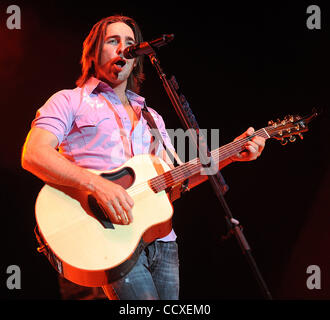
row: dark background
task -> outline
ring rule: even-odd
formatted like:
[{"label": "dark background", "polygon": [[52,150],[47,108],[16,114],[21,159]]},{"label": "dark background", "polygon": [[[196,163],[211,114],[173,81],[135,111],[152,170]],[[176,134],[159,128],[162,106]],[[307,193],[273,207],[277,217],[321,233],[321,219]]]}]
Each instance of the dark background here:
[{"label": "dark background", "polygon": [[[36,111],[56,91],[66,88],[73,88],[80,73],[80,59],[82,43],[94,24],[103,17],[118,13],[131,16],[137,20],[147,41],[166,33],[175,33],[175,40],[157,52],[160,62],[168,76],[174,73],[202,129],[220,128],[221,144],[229,142],[251,126],[258,129],[267,125],[268,120],[275,120],[289,114],[307,114],[315,107],[324,107],[324,114],[312,123],[303,140],[284,146],[272,139],[268,140],[263,154],[257,161],[233,164],[221,171],[231,189],[225,196],[235,218],[241,222],[259,268],[272,294],[275,299],[330,299],[330,267],[329,250],[330,204],[329,127],[328,122],[330,71],[330,8],[320,1],[289,3],[268,0],[266,4],[255,3],[243,4],[233,1],[224,3],[194,2],[183,4],[176,2],[137,2],[133,5],[127,2],[90,2],[48,1],[8,2],[0,4],[0,36],[1,150],[0,164],[1,176],[1,260],[0,277],[1,299],[60,299],[57,276],[45,258],[37,253],[33,230],[35,225],[34,212],[35,199],[43,183],[20,167],[20,152]],[[181,287],[180,298],[185,299],[263,299],[259,288],[235,238],[222,242],[221,237],[226,231],[222,209],[215,197],[209,183],[203,183],[175,203],[174,225],[180,249]],[[150,62],[146,60],[145,71],[147,77],[142,92],[150,106],[154,107],[164,118],[168,128],[182,127]],[[6,289],[6,270],[9,265],[19,265],[22,275],[21,290]],[[6,8],[11,4],[20,5],[22,19],[21,30],[8,30]],[[307,7],[317,3],[321,9],[321,30],[310,30],[306,27]],[[321,270],[321,290],[309,290],[306,286],[307,275],[306,270],[309,265],[318,265]]]}]

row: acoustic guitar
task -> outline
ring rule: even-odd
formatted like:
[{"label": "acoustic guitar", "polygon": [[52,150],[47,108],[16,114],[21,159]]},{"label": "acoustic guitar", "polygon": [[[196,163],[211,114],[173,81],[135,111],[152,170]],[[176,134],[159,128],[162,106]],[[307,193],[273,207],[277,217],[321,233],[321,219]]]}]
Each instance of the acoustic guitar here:
[{"label": "acoustic guitar", "polygon": [[[38,251],[43,252],[58,272],[67,279],[82,286],[98,287],[112,282],[124,276],[132,269],[145,246],[156,239],[166,236],[172,229],[171,220],[173,213],[173,207],[168,194],[168,190],[196,174],[201,173],[204,169],[198,158],[192,160],[172,169],[161,159],[149,154],[144,154],[133,157],[117,169],[109,171],[91,171],[124,187],[134,201],[132,212],[134,221],[128,225],[122,225],[111,223],[93,197],[89,194],[72,188],[55,185],[47,184],[42,188],[36,200],[35,211],[37,225],[36,230],[36,235],[40,245]],[[269,126],[256,131],[253,136],[247,137],[227,144],[211,152],[214,162],[218,163],[242,151],[246,142],[257,135],[266,138],[274,138],[280,140],[284,145],[288,140],[293,142],[298,134],[302,139],[302,133],[308,130],[307,124],[318,114],[315,112],[306,117],[294,116],[287,116],[283,121],[269,122]]]}]

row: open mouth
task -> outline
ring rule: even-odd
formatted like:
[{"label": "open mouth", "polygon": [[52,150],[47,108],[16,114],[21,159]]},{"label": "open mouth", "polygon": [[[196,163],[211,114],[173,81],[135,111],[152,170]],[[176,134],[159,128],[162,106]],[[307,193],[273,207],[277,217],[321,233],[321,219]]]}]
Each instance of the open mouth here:
[{"label": "open mouth", "polygon": [[118,67],[123,68],[125,66],[126,62],[125,60],[119,59],[119,60],[115,62],[115,65],[120,66]]}]

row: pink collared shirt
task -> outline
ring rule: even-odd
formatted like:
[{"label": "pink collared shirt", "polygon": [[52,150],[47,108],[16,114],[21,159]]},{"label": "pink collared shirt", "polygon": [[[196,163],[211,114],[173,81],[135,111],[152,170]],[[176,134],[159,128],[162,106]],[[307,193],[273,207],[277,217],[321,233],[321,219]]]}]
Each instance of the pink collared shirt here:
[{"label": "pink collared shirt", "polygon": [[[152,136],[147,125],[146,120],[142,117],[141,112],[145,102],[144,98],[128,90],[126,95],[139,120],[132,131],[131,122],[125,109],[118,97],[109,85],[91,76],[84,86],[60,91],[51,96],[45,104],[38,110],[35,118],[32,123],[32,127],[38,127],[49,131],[57,137],[59,152],[69,160],[81,167],[103,171],[117,168],[133,156],[140,154],[147,154],[152,152]],[[166,146],[172,150],[174,149],[162,118],[156,111],[148,107],[162,136]],[[159,240],[170,241],[177,239],[173,229],[169,235]],[[159,143],[154,153],[162,158],[164,147]]]}]

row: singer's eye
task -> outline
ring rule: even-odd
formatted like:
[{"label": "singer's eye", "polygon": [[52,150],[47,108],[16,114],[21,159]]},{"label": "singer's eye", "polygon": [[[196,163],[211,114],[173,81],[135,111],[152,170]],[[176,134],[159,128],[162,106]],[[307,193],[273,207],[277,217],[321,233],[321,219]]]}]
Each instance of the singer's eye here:
[{"label": "singer's eye", "polygon": [[108,38],[106,41],[107,44],[111,44],[116,45],[118,43],[117,39],[113,38]]},{"label": "singer's eye", "polygon": [[136,41],[135,43],[135,39],[129,36],[126,36],[125,39],[125,44],[128,46],[135,45]]}]

